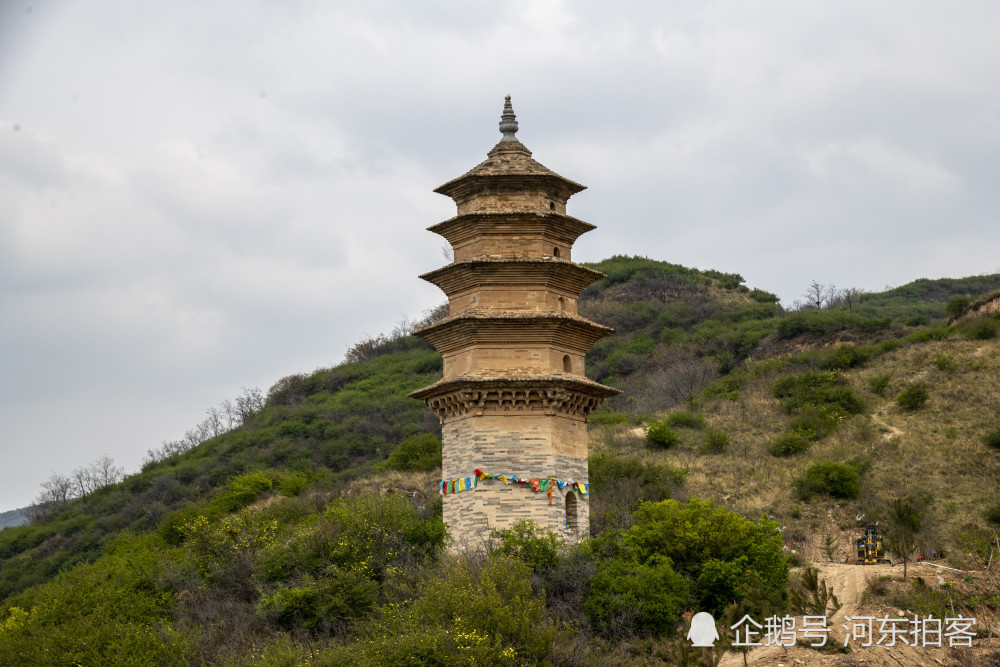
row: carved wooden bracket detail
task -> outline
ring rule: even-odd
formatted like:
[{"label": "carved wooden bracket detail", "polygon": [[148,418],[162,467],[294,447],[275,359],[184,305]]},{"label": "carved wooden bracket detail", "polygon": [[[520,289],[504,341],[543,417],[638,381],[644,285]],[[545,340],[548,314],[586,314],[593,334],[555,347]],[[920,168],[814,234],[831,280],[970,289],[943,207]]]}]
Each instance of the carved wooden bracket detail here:
[{"label": "carved wooden bracket detail", "polygon": [[564,414],[586,419],[603,403],[603,398],[563,388],[547,389],[513,388],[509,389],[495,388],[485,388],[481,390],[472,390],[464,388],[426,399],[427,406],[442,420],[474,414],[521,412],[536,412],[544,414]]}]

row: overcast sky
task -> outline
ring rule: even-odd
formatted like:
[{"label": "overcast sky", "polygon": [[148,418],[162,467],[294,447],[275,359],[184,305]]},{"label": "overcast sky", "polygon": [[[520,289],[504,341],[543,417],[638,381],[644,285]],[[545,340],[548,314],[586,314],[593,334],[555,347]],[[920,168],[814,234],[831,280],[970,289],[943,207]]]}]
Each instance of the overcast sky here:
[{"label": "overcast sky", "polygon": [[147,450],[201,422],[205,409],[237,394],[242,386],[266,388],[285,375],[337,364],[350,344],[443,302],[443,294],[416,276],[444,264],[441,239],[424,229],[453,215],[454,204],[431,190],[479,163],[500,137],[497,127],[505,93],[511,93],[522,139],[540,163],[590,188],[570,200],[570,213],[599,227],[579,240],[573,259],[592,262],[620,252],[734,273],[792,303],[812,281],[877,290],[924,278],[1000,272],[1000,41],[1000,4],[860,1],[606,2],[568,1],[160,2],[14,0],[0,3],[0,510],[28,504],[51,472],[68,472],[107,453],[133,472]]}]

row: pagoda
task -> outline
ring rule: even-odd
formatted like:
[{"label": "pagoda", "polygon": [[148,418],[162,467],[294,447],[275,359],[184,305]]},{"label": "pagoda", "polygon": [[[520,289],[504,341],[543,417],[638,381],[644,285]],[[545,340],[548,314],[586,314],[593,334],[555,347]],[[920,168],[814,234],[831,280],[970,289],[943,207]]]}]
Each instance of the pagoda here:
[{"label": "pagoda", "polygon": [[420,277],[442,288],[449,300],[449,316],[414,333],[431,343],[443,356],[443,379],[409,395],[424,400],[442,422],[444,518],[457,550],[480,549],[493,530],[509,528],[520,519],[529,519],[571,541],[589,535],[588,418],[604,399],[620,392],[585,378],[584,357],[591,345],[613,331],[579,316],[577,305],[582,289],[605,275],[572,262],[572,247],[577,238],[595,226],[566,215],[567,199],[586,188],[542,166],[516,137],[518,126],[508,94],[499,125],[502,137],[482,164],[434,190],[455,200],[458,215],[427,229],[444,237],[453,248],[453,262]]}]

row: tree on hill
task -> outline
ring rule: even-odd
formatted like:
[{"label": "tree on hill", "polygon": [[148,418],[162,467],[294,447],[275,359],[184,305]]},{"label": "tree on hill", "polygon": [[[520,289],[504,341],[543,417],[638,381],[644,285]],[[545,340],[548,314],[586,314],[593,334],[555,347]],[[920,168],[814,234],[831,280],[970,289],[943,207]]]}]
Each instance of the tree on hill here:
[{"label": "tree on hill", "polygon": [[894,499],[888,509],[886,536],[886,544],[888,551],[903,559],[904,569],[904,581],[907,576],[907,564],[909,559],[916,547],[918,538],[922,530],[922,503],[917,499],[909,495]]},{"label": "tree on hill", "polygon": [[46,517],[58,508],[77,498],[85,498],[99,489],[119,483],[124,477],[124,468],[116,465],[114,459],[107,455],[103,455],[88,466],[75,468],[69,476],[53,472],[49,479],[42,483],[42,490],[36,498],[35,503],[28,511],[28,516],[32,521]]},{"label": "tree on hill", "polygon": [[851,287],[838,290],[834,290],[834,292],[829,298],[828,303],[828,307],[837,307],[847,305],[849,312],[853,312],[853,306],[861,301],[860,300],[867,292],[861,288]]},{"label": "tree on hill", "polygon": [[806,300],[807,307],[819,310],[825,306],[831,305],[831,302],[836,299],[839,293],[835,285],[823,285],[814,280],[809,286],[803,296]]}]

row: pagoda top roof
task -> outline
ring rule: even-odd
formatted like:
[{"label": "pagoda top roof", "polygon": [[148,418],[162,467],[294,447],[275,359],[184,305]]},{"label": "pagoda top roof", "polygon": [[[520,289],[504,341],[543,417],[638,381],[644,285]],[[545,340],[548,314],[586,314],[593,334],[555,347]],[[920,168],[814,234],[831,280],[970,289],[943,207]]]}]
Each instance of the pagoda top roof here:
[{"label": "pagoda top roof", "polygon": [[466,173],[436,188],[434,192],[450,196],[461,194],[477,181],[503,179],[510,177],[540,177],[544,180],[555,181],[569,196],[587,188],[554,172],[533,159],[531,151],[516,138],[517,124],[510,100],[510,95],[506,95],[503,115],[499,124],[503,137],[489,153],[487,159]]}]

